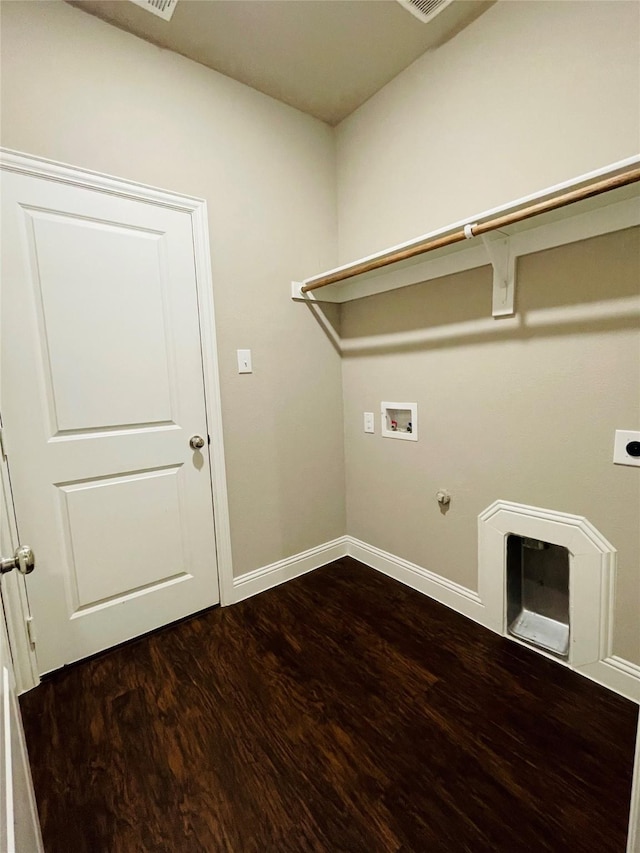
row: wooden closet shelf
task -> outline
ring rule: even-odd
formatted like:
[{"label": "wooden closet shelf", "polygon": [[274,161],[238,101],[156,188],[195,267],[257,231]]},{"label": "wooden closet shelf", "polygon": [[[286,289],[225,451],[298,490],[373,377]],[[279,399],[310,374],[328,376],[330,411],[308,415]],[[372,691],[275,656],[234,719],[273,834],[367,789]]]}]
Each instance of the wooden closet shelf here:
[{"label": "wooden closet shelf", "polygon": [[346,265],[292,284],[292,296],[295,300],[342,302],[398,288],[491,263],[494,268],[493,316],[508,316],[514,313],[516,261],[518,256],[640,224],[640,157],[628,159],[508,204],[471,217],[408,242]]}]

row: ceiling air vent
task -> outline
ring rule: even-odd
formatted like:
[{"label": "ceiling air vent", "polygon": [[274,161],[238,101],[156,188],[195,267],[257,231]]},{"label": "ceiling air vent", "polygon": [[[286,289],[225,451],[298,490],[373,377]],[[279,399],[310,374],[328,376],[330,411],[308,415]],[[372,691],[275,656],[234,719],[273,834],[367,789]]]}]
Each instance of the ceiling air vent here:
[{"label": "ceiling air vent", "polygon": [[167,21],[171,19],[178,0],[129,0],[149,12]]},{"label": "ceiling air vent", "polygon": [[398,2],[420,20],[425,23],[430,21],[454,0],[396,0]]}]

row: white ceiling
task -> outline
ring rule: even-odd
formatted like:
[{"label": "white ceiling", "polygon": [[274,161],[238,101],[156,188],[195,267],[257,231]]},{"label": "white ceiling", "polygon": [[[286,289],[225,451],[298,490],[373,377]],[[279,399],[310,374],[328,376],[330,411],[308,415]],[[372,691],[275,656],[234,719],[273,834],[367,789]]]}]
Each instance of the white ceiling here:
[{"label": "white ceiling", "polygon": [[126,0],[67,0],[73,5],[159,46],[177,52],[331,124],[337,124],[427,50],[435,48],[453,36],[486,10],[496,0],[455,0],[430,23],[422,23],[394,0],[179,0],[171,21],[167,22]]}]

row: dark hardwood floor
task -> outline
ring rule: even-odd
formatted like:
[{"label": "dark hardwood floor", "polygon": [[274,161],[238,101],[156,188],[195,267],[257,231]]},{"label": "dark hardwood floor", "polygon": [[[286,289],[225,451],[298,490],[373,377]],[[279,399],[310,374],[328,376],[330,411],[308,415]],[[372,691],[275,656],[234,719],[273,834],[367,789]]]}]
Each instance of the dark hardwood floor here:
[{"label": "dark hardwood floor", "polygon": [[47,853],[143,853],[147,851],[259,853],[410,853],[553,851],[624,853],[638,707],[535,653],[494,634],[372,570],[348,558],[230,608],[213,610],[53,675],[21,702]]}]

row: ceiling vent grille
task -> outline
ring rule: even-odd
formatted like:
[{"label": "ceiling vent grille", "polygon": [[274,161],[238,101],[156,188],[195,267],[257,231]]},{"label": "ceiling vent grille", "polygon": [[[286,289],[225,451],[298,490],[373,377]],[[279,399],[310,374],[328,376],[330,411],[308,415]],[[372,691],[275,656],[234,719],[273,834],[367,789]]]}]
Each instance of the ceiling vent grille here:
[{"label": "ceiling vent grille", "polygon": [[171,19],[178,1],[179,0],[129,0],[149,12],[167,21]]},{"label": "ceiling vent grille", "polygon": [[422,22],[427,23],[440,13],[444,8],[450,4],[454,0],[397,0],[401,5],[409,11]]}]

